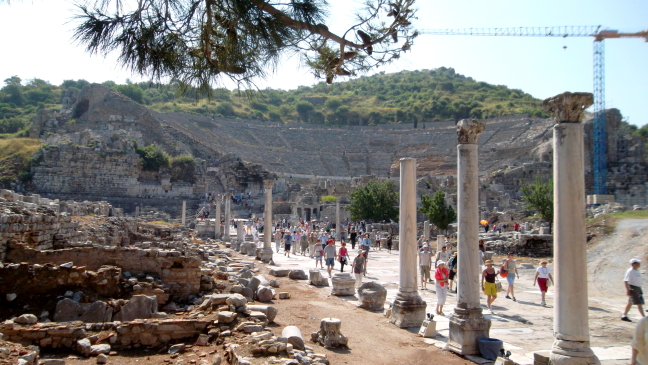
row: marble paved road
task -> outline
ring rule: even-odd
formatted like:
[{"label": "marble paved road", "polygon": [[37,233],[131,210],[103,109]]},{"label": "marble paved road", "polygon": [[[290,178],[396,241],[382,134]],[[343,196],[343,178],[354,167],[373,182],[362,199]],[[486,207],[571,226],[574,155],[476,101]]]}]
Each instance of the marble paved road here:
[{"label": "marble paved road", "polygon": [[[549,289],[546,307],[540,305],[540,292],[533,284],[535,269],[519,270],[520,277],[516,282],[516,292],[517,302],[504,298],[504,291],[493,304],[495,315],[486,315],[492,322],[491,337],[504,340],[505,348],[513,353],[512,359],[519,364],[533,364],[533,352],[538,351],[549,350],[553,342],[552,332],[553,320],[553,287]],[[624,303],[623,298],[619,299],[620,305],[610,309],[607,302],[598,302],[595,297],[590,299],[590,318],[593,313],[608,324],[597,330],[598,323],[590,319],[592,345],[603,364],[612,365],[627,363],[630,358],[630,351],[629,341],[619,340],[617,336],[609,333],[627,329],[618,327],[618,314]],[[362,281],[376,281],[385,286],[388,291],[387,302],[393,301],[398,289],[398,279],[399,251],[371,250],[369,257],[367,273]],[[447,303],[444,308],[445,316],[434,315],[439,335],[434,339],[420,339],[431,345],[443,347],[448,335],[448,317],[453,312],[456,299],[455,293],[449,293]],[[314,260],[298,254],[287,257],[282,252],[274,255],[274,262],[281,267],[308,270],[315,268]],[[428,313],[434,313],[436,305],[436,296],[433,283],[427,283],[427,290],[420,290],[420,295],[428,303]],[[341,266],[337,261],[334,272],[339,272]],[[485,308],[486,297],[482,294],[482,307]],[[349,249],[350,255],[354,258],[357,251]],[[502,284],[505,291],[508,284],[504,278]],[[356,300],[355,297],[342,297],[347,300]],[[345,271],[350,272],[350,267],[346,266]],[[323,269],[323,277],[328,276]],[[330,290],[329,287],[320,290]]]}]

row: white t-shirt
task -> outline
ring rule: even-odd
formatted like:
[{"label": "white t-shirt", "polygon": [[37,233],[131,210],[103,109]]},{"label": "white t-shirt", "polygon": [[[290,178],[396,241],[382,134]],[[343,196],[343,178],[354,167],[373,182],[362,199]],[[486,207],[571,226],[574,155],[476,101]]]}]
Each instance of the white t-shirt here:
[{"label": "white t-shirt", "polygon": [[628,269],[625,276],[624,281],[628,282],[629,285],[641,287],[642,285],[642,280],[641,275],[639,271],[632,268]]},{"label": "white t-shirt", "polygon": [[541,266],[537,268],[538,278],[548,279],[549,278],[550,270],[548,267],[543,267]]}]

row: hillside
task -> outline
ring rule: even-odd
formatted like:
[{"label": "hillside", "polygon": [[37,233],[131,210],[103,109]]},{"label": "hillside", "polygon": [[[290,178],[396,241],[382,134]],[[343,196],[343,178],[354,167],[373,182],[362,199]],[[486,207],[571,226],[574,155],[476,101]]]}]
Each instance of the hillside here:
[{"label": "hillside", "polygon": [[[190,93],[180,97],[172,85],[160,85],[144,83],[119,85],[109,80],[103,84],[158,112],[180,112],[219,117],[278,121],[286,123],[295,122],[336,125],[368,125],[410,123],[456,120],[469,117],[480,118],[503,116],[525,113],[534,116],[545,116],[540,107],[540,101],[522,91],[475,81],[471,78],[455,73],[454,69],[442,67],[434,70],[406,71],[390,74],[384,73],[329,85],[323,83],[310,87],[302,87],[289,91],[269,89],[254,93],[216,89],[212,90],[210,99],[201,99]],[[57,87],[41,79],[23,80],[16,76],[5,80],[5,86],[0,89],[0,133],[15,133],[27,126],[39,108],[58,107],[65,90],[80,90],[89,83],[84,80],[67,80]]]}]

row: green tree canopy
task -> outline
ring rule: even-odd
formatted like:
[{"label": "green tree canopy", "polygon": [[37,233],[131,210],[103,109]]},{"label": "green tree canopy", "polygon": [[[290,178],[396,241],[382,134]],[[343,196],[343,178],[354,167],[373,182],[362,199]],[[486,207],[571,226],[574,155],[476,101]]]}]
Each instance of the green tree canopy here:
[{"label": "green tree canopy", "polygon": [[443,191],[437,190],[432,198],[426,195],[423,195],[421,201],[421,206],[419,209],[420,212],[425,214],[432,223],[440,229],[447,230],[448,225],[457,219],[456,213],[451,205],[446,205],[445,200],[445,195]]},{"label": "green tree canopy", "polygon": [[395,183],[391,180],[381,181],[371,180],[363,187],[358,188],[357,190],[350,194],[351,205],[347,209],[350,211],[352,220],[366,220],[379,221],[398,220],[398,194]]},{"label": "green tree canopy", "polygon": [[537,211],[542,219],[553,225],[553,210],[554,206],[553,201],[553,180],[551,179],[543,183],[539,176],[534,181],[534,182],[528,185],[522,185],[521,188],[522,193],[524,194],[522,198],[525,204],[526,209]]},{"label": "green tree canopy", "polygon": [[354,23],[335,33],[327,27],[328,3],[324,0],[295,0],[289,1],[267,0],[143,0],[135,1],[110,0],[76,0],[78,11],[76,18],[79,22],[75,31],[75,39],[85,45],[89,52],[107,54],[116,50],[121,62],[126,68],[155,80],[172,79],[187,87],[197,87],[209,93],[211,84],[226,76],[240,85],[249,86],[254,77],[262,77],[286,55],[299,53],[316,76],[331,83],[334,77],[353,75],[390,62],[409,49],[418,33],[413,29],[411,21],[415,19],[414,0],[367,0],[356,13]]}]

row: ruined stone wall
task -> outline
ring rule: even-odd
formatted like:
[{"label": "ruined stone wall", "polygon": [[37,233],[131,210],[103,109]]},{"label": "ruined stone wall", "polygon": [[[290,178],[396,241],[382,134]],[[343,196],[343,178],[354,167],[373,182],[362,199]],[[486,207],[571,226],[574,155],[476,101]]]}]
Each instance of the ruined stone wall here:
[{"label": "ruined stone wall", "polygon": [[118,322],[98,323],[87,325],[81,322],[55,323],[45,323],[34,326],[23,326],[8,320],[0,324],[0,333],[5,334],[5,339],[14,342],[35,345],[45,348],[75,348],[76,341],[86,338],[93,333],[103,331],[108,331],[116,333],[108,340],[112,348],[129,348],[133,346],[160,346],[168,343],[195,338],[206,330],[211,321],[203,320],[172,319],[162,320],[139,320],[130,322]]},{"label": "ruined stone wall", "polygon": [[154,273],[160,276],[163,284],[169,287],[169,294],[183,296],[198,293],[200,289],[200,282],[201,274],[200,267],[201,259],[196,256],[185,256],[181,252],[173,250],[149,249],[93,246],[89,247],[78,247],[66,249],[40,251],[29,248],[24,245],[14,244],[9,244],[6,260],[10,262],[23,262],[33,264],[41,264],[50,263],[58,265],[70,262],[77,266],[84,266],[90,270],[97,270],[101,267],[107,265],[116,266],[134,274],[141,273]]},{"label": "ruined stone wall", "polygon": [[53,292],[62,295],[68,290],[74,290],[81,288],[94,292],[104,297],[110,298],[119,296],[122,288],[119,284],[121,269],[117,267],[103,267],[93,271],[81,266],[65,267],[48,263],[43,265],[36,264],[32,265],[24,263],[10,263],[4,264],[0,263],[0,293],[12,293],[17,295],[16,304],[28,304],[33,295],[39,295]]},{"label": "ruined stone wall", "polygon": [[122,151],[108,150],[96,150],[90,147],[83,147],[69,144],[50,146],[42,149],[42,159],[39,165],[32,168],[33,176],[33,182],[39,192],[63,194],[69,193],[105,196],[136,196],[139,192],[139,185],[138,180],[140,168],[140,159],[139,155]]}]

